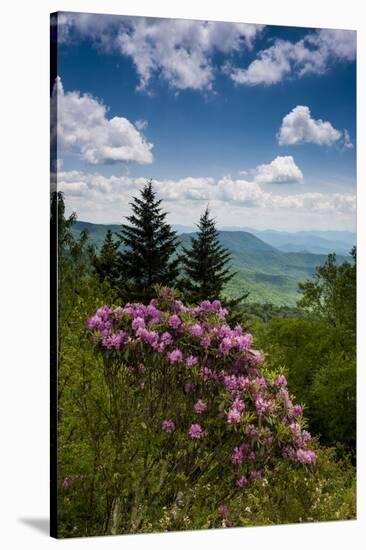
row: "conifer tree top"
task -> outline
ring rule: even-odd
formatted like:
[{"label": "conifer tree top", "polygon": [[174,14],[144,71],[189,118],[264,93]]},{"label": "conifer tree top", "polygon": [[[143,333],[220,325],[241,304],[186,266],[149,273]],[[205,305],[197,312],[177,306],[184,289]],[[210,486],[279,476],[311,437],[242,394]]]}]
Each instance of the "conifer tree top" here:
[{"label": "conifer tree top", "polygon": [[151,178],[140,191],[140,196],[134,197],[131,203],[132,214],[126,218],[129,223],[121,225],[121,231],[119,235],[123,249],[120,256],[122,270],[126,280],[130,286],[131,296],[137,299],[143,299],[154,296],[153,285],[162,284],[173,286],[178,275],[178,258],[173,256],[176,252],[177,240],[176,233],[166,221],[167,213],[161,210],[161,200],[156,197],[156,193]]},{"label": "conifer tree top", "polygon": [[216,299],[220,298],[223,288],[232,278],[235,274],[230,270],[230,252],[220,244],[219,233],[216,228],[214,218],[210,218],[210,211],[208,205],[200,218],[198,225],[198,231],[195,237],[191,237],[191,246],[190,250],[183,246],[183,252],[182,261],[185,273],[185,280],[184,285],[186,289],[188,297],[193,301],[204,299]]}]

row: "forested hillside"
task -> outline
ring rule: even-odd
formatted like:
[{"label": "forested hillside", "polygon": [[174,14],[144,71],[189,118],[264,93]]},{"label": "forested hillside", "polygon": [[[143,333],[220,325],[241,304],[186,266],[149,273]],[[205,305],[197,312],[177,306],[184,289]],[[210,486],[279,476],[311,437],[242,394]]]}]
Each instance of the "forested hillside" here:
[{"label": "forested hillside", "polygon": [[[232,258],[232,266],[237,275],[226,285],[225,294],[233,298],[245,290],[249,292],[248,302],[263,303],[271,303],[277,306],[287,306],[294,307],[299,298],[298,289],[298,283],[313,275],[317,266],[323,264],[326,258],[326,254],[314,254],[307,252],[284,252],[268,244],[251,233],[244,231],[230,231],[219,231],[220,244],[230,251]],[[114,235],[120,230],[120,225],[107,225],[76,221],[72,229],[72,234],[77,238],[83,230],[87,230],[90,239],[99,250],[102,245],[107,231],[111,230]],[[183,246],[188,244],[195,233],[179,233],[178,240]],[[346,257],[337,255],[337,261],[342,262]]]},{"label": "forested hillside", "polygon": [[[77,222],[74,215],[66,219],[63,194],[52,195],[52,225],[58,216],[59,271],[58,468],[59,537],[160,531],[353,519],[356,515],[356,482],[355,467],[356,429],[356,248],[346,260],[333,254],[326,256],[281,252],[247,232],[218,232],[208,209],[203,212],[194,235],[178,235],[166,221],[166,214],[149,181],[135,201],[126,223],[110,228]],[[274,291],[273,276],[281,280],[282,297],[298,291],[296,308],[265,303]],[[247,289],[257,293],[257,302],[248,302]],[[236,269],[244,283],[235,287]],[[256,284],[249,288],[250,274]]]}]

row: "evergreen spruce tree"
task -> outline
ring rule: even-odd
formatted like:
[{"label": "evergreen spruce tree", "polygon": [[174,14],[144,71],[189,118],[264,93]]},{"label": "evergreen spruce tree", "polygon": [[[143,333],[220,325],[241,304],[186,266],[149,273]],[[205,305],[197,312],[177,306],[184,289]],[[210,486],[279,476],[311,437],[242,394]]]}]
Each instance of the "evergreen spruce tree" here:
[{"label": "evergreen spruce tree", "polygon": [[135,197],[131,205],[133,214],[127,218],[129,224],[122,225],[122,232],[118,234],[123,248],[119,255],[119,265],[123,283],[128,290],[128,301],[135,301],[146,302],[156,295],[154,286],[158,284],[165,286],[174,286],[179,273],[178,268],[179,260],[178,256],[174,256],[177,244],[176,234],[165,220],[168,213],[161,211],[161,200],[157,200],[153,187],[152,180],[149,180],[140,192],[140,197]]},{"label": "evergreen spruce tree", "polygon": [[191,247],[189,251],[183,246],[183,254],[181,258],[185,274],[183,281],[183,286],[188,301],[193,303],[207,299],[212,300],[220,298],[224,287],[233,277],[235,273],[231,271],[229,264],[230,262],[230,252],[220,245],[218,232],[216,228],[214,219],[210,217],[209,207],[207,207],[200,220],[197,226],[199,230],[196,237],[191,238]]},{"label": "evergreen spruce tree", "polygon": [[[50,218],[51,240],[51,251],[54,252],[58,249],[58,256],[61,257],[62,252],[66,246],[71,244],[73,241],[71,233],[71,228],[76,220],[76,214],[72,213],[69,218],[65,218],[65,205],[63,192],[59,191],[53,191],[51,194]],[[55,246],[55,242],[57,242],[57,246]]]},{"label": "evergreen spruce tree", "polygon": [[105,239],[100,251],[99,255],[93,254],[92,257],[92,264],[95,272],[102,283],[106,279],[113,288],[119,285],[120,274],[118,249],[120,245],[120,241],[113,238],[112,230],[108,229]]}]

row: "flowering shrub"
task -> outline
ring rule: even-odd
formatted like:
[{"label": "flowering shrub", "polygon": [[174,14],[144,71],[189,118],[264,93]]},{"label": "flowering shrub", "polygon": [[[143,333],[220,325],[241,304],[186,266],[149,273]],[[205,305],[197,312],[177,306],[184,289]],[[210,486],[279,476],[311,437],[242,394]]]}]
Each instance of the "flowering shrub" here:
[{"label": "flowering shrub", "polygon": [[[131,432],[137,416],[141,418],[140,426],[149,431],[149,439],[165,446],[165,453],[159,455],[159,460],[167,459],[188,479],[205,473],[205,467],[215,462],[215,455],[224,459],[217,465],[228,484],[227,495],[233,490],[241,491],[267,476],[278,460],[287,460],[289,464],[312,465],[316,462],[315,452],[308,447],[312,436],[303,428],[302,407],[293,404],[288,393],[286,377],[282,374],[264,377],[261,371],[264,356],[252,347],[252,336],[239,325],[232,328],[225,321],[228,313],[218,300],[212,302],[206,301],[195,307],[187,307],[168,289],[161,289],[157,298],[148,305],[127,304],[123,307],[100,307],[87,322],[87,327],[94,345],[103,356],[105,375],[112,397],[120,397],[117,414],[120,419],[116,436],[122,445],[130,445],[129,440],[137,435]],[[151,453],[158,452],[151,443]],[[128,414],[134,409],[135,419]]]}]

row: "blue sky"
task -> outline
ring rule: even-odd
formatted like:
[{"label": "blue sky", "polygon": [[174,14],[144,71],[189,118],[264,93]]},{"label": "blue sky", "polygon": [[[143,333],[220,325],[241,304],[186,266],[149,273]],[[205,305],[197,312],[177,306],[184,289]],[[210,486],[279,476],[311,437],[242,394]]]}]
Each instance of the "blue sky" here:
[{"label": "blue sky", "polygon": [[128,212],[128,203],[147,178],[152,177],[173,223],[195,223],[205,206],[209,205],[219,224],[292,230],[307,229],[355,229],[356,155],[355,112],[355,32],[238,24],[63,13],[58,15],[59,31],[58,79],[54,89],[54,98],[58,101],[59,149],[58,183],[65,193],[69,211],[76,210],[79,219],[104,223],[121,221]]}]

